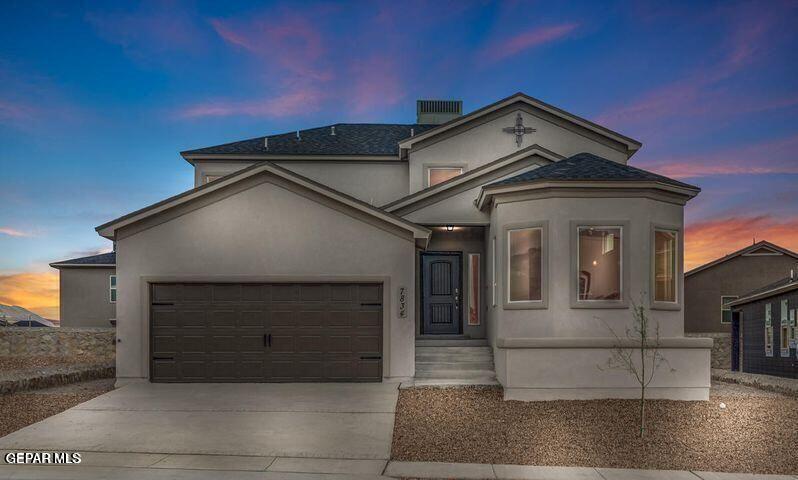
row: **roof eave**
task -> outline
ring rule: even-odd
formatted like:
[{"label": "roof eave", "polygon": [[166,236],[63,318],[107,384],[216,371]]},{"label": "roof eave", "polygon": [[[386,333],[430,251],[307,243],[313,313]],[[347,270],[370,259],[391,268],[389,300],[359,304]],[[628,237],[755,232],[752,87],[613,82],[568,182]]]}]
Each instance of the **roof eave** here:
[{"label": "roof eave", "polygon": [[78,264],[56,263],[50,263],[49,266],[56,269],[69,268],[114,268],[117,266],[114,264]]},{"label": "roof eave", "polygon": [[636,189],[643,188],[661,190],[684,196],[689,200],[700,193],[700,187],[687,188],[661,182],[651,181],[630,181],[572,180],[559,180],[537,179],[531,181],[483,187],[476,201],[477,208],[480,210],[484,209],[495,195],[553,188],[584,188],[607,189]]},{"label": "roof eave", "polygon": [[733,307],[744,305],[758,300],[770,297],[798,289],[798,281],[794,281],[779,287],[752,295],[749,295],[736,300],[729,303],[728,306]]}]

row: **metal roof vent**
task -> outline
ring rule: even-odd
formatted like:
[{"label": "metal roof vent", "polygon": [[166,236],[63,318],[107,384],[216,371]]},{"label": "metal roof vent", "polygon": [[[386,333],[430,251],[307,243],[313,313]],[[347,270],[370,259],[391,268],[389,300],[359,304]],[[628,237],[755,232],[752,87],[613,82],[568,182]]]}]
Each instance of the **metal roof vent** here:
[{"label": "metal roof vent", "polygon": [[417,100],[417,123],[422,124],[442,124],[454,119],[462,115],[462,100]]}]

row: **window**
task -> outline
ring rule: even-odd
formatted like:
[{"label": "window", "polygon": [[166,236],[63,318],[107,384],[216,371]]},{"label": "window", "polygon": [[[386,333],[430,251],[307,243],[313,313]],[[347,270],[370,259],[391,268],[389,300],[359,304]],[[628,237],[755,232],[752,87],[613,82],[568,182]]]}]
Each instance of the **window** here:
[{"label": "window", "polygon": [[109,299],[111,303],[116,303],[117,297],[117,279],[116,275],[110,275],[109,280]]},{"label": "window", "polygon": [[788,299],[784,299],[780,301],[781,307],[780,323],[781,327],[780,332],[780,357],[789,357],[789,342],[791,335],[791,330],[789,320]]},{"label": "window", "polygon": [[765,352],[766,356],[773,356],[773,346],[774,340],[772,322],[772,305],[769,303],[765,305]]},{"label": "window", "polygon": [[731,302],[740,297],[735,296],[721,295],[721,324],[728,324],[732,323],[732,313],[731,308],[727,305]]},{"label": "window", "polygon": [[496,272],[497,266],[496,238],[493,236],[491,247],[491,257],[492,265],[491,272],[492,276],[491,283],[491,293],[492,305],[494,308],[497,304],[497,296],[496,292],[497,288],[497,276]]},{"label": "window", "polygon": [[463,168],[459,167],[430,167],[427,171],[427,186],[430,187],[442,183],[463,173]]},{"label": "window", "polygon": [[677,232],[673,230],[665,230],[655,229],[654,234],[654,267],[653,271],[654,279],[654,302],[668,302],[675,303],[677,300],[676,296],[677,286]]},{"label": "window", "polygon": [[581,226],[577,228],[578,237],[577,242],[578,274],[576,279],[578,296],[578,301],[594,301],[599,300],[620,301],[622,297],[622,226]]},{"label": "window", "polygon": [[542,227],[508,230],[508,290],[508,302],[514,302],[533,301],[538,302],[542,301],[543,276],[542,267]]},{"label": "window", "polygon": [[468,310],[468,325],[480,325],[480,319],[480,254],[468,254],[469,274],[469,287]]},{"label": "window", "polygon": [[203,184],[207,184],[220,178],[224,175],[205,175],[203,178]]}]

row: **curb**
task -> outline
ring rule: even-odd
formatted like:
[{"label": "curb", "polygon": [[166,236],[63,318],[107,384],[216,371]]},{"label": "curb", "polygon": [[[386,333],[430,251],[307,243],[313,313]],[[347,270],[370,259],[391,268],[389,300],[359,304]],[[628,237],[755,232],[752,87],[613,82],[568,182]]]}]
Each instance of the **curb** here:
[{"label": "curb", "polygon": [[42,370],[30,373],[32,376],[15,379],[0,380],[0,394],[5,395],[22,391],[39,389],[65,385],[82,381],[106,378],[113,378],[115,375],[115,366],[112,364],[101,364],[103,365],[75,366],[71,366],[64,370]]}]

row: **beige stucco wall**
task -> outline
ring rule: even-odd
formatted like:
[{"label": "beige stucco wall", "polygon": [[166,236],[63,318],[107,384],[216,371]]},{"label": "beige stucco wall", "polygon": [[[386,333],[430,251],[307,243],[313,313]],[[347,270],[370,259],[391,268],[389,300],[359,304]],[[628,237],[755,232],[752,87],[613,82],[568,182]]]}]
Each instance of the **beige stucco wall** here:
[{"label": "beige stucco wall", "polygon": [[[399,161],[372,162],[355,160],[350,162],[338,161],[276,161],[274,163],[344,193],[376,206],[383,205],[408,194],[408,171],[407,162]],[[254,161],[229,161],[195,160],[195,186],[200,186],[205,175],[226,175],[252,165]]]},{"label": "beige stucco wall", "polygon": [[348,214],[321,204],[278,185],[266,182],[129,236],[122,229],[117,246],[117,265],[119,276],[117,374],[121,380],[148,377],[148,281],[212,280],[225,281],[318,281],[349,280],[378,281],[384,284],[383,370],[386,377],[411,377],[414,373],[414,319],[412,314],[399,319],[398,292],[400,286],[407,287],[408,311],[414,312],[414,242],[409,233],[402,235],[384,227],[378,228]]},{"label": "beige stucco wall", "polygon": [[[492,209],[490,238],[496,236],[497,266],[497,305],[488,309],[488,336],[494,346],[497,376],[505,388],[506,398],[533,400],[568,398],[632,397],[639,393],[631,376],[624,372],[600,370],[612,353],[606,341],[614,338],[608,327],[621,337],[625,337],[625,329],[633,324],[632,301],[650,308],[649,293],[651,280],[652,226],[665,226],[683,231],[683,206],[649,198],[601,198],[598,194],[596,198],[538,198],[499,204]],[[573,268],[575,226],[580,221],[602,222],[606,225],[624,225],[623,258],[625,272],[623,294],[629,304],[621,308],[573,308],[572,293],[576,282]],[[695,338],[686,346],[680,343],[684,336],[683,285],[680,279],[678,291],[679,304],[669,309],[650,309],[651,322],[659,324],[661,338],[670,346],[661,350],[673,369],[662,367],[652,385],[652,396],[680,399],[708,399],[711,341],[705,344]],[[507,268],[506,263],[506,226],[523,226],[528,223],[544,224],[547,229],[547,247],[545,308],[527,309],[510,309],[505,305]],[[529,339],[534,346],[504,346],[506,339]],[[556,342],[577,339],[577,345],[563,345]],[[683,271],[679,260],[678,279],[682,278]],[[492,276],[490,260],[487,275]]]},{"label": "beige stucco wall", "polygon": [[109,277],[115,273],[115,269],[111,268],[91,267],[93,268],[60,268],[60,323],[62,327],[113,327],[109,321],[116,318],[116,305],[110,302]]},{"label": "beige stucco wall", "polygon": [[[467,171],[510,154],[535,143],[547,149],[565,157],[584,152],[592,153],[624,164],[628,159],[627,154],[536,116],[520,108],[509,108],[503,115],[458,134],[425,146],[423,142],[413,146],[409,154],[410,194],[426,187],[425,178],[425,167],[434,166],[464,166]],[[514,136],[502,131],[504,127],[513,126],[518,111],[522,112],[525,126],[538,129],[534,133],[526,134],[520,149],[516,144]]]}]

